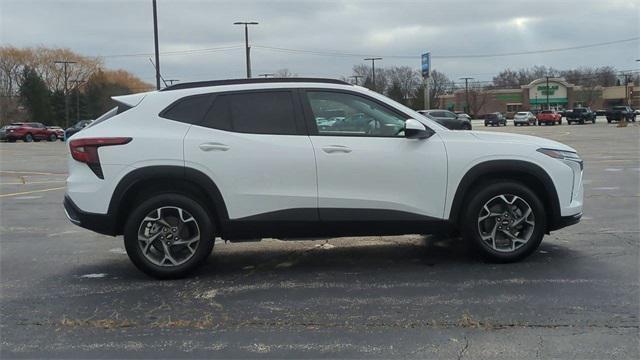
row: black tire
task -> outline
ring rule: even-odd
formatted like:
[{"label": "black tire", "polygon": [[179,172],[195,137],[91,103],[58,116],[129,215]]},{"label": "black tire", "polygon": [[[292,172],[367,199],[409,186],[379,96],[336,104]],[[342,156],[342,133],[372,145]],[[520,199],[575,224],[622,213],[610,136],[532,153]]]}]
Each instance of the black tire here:
[{"label": "black tire", "polygon": [[33,135],[29,133],[27,133],[24,137],[24,142],[33,142],[34,140]]},{"label": "black tire", "polygon": [[466,124],[462,124],[461,129],[462,130],[471,130],[471,126],[470,125],[465,123]]},{"label": "black tire", "polygon": [[[504,180],[492,181],[476,188],[477,190],[471,195],[468,207],[463,215],[460,227],[464,239],[469,242],[472,247],[475,251],[474,253],[491,262],[505,263],[518,261],[526,257],[536,250],[541,242],[545,232],[546,226],[546,212],[543,204],[536,194],[526,186],[518,182],[506,179]],[[533,229],[530,238],[525,244],[513,251],[503,252],[496,250],[481,239],[478,223],[478,219],[484,206],[487,202],[495,197],[503,194],[514,195],[519,197],[526,201],[532,210],[535,219]]]},{"label": "black tire", "polygon": [[53,142],[55,142],[57,140],[57,136],[55,134],[51,134],[48,139],[48,141]]},{"label": "black tire", "polygon": [[[211,215],[200,203],[185,195],[173,193],[160,193],[152,196],[138,204],[129,214],[124,229],[124,241],[126,250],[130,259],[138,269],[152,277],[160,279],[174,279],[184,277],[199,267],[210,254],[213,248],[215,230]],[[200,234],[200,240],[192,256],[185,262],[179,265],[165,266],[156,265],[144,256],[138,242],[138,231],[143,220],[152,210],[167,206],[180,208],[191,214],[196,221]]]}]

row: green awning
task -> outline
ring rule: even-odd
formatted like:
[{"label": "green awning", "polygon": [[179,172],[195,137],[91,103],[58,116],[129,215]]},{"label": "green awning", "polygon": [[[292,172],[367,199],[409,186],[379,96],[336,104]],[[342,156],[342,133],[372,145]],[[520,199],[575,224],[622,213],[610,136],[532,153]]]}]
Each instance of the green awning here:
[{"label": "green awning", "polygon": [[[551,98],[551,96],[548,100],[549,105],[550,104],[567,104],[568,102],[568,98]],[[532,105],[540,105],[547,104],[547,97],[542,97],[544,98],[530,99],[529,102]]]}]

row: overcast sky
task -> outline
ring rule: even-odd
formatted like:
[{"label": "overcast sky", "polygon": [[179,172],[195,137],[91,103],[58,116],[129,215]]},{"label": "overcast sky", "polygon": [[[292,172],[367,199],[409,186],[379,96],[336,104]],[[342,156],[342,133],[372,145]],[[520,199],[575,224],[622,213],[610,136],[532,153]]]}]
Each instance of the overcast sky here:
[{"label": "overcast sky", "polygon": [[[364,63],[359,56],[325,56],[277,51],[256,47],[261,46],[328,52],[350,53],[381,56],[380,66],[403,65],[419,68],[420,54],[429,49],[434,57],[433,67],[455,79],[468,75],[486,81],[502,69],[544,65],[562,69],[584,66],[613,66],[620,70],[639,69],[640,42],[636,41],[562,52],[488,58],[438,58],[436,56],[489,54],[561,48],[640,37],[640,0],[508,1],[451,0],[447,1],[219,1],[158,0],[160,53],[199,49],[223,48],[219,50],[161,55],[160,63],[164,78],[184,81],[244,77],[245,71],[243,28],[231,24],[235,21],[259,21],[259,25],[250,28],[250,38],[254,76],[284,68],[303,76],[337,77],[350,75],[354,64]],[[112,55],[153,53],[152,0],[116,1],[112,0],[57,1],[53,0],[0,0],[0,40],[3,45],[65,47],[84,55],[103,56],[106,67],[127,69],[149,83],[154,83],[154,71],[146,55],[125,57]],[[415,56],[415,58],[392,58],[392,56]]]}]

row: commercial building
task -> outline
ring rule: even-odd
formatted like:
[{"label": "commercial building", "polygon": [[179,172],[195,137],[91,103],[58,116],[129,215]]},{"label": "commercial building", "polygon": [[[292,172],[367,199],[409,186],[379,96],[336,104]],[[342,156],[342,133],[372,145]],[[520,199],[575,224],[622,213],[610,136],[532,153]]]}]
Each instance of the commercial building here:
[{"label": "commercial building", "polygon": [[634,108],[640,108],[640,87],[632,84],[619,86],[603,87],[599,86],[587,87],[571,84],[560,78],[537,79],[526,85],[512,89],[500,89],[470,90],[460,89],[450,94],[439,96],[439,108],[455,111],[466,111],[478,116],[494,112],[505,113],[509,115],[518,111],[552,108],[560,110],[581,106],[588,106],[595,110],[608,108],[612,106],[629,104]]}]

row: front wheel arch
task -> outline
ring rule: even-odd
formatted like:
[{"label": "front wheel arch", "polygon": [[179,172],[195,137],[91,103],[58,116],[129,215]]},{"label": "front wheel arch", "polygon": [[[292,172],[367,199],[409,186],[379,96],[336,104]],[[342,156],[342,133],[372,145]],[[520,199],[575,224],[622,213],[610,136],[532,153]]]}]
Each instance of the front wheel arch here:
[{"label": "front wheel arch", "polygon": [[536,164],[520,160],[491,160],[475,165],[463,176],[457,187],[449,214],[449,220],[459,226],[463,216],[465,205],[477,189],[498,180],[511,180],[521,183],[531,189],[542,201],[546,209],[547,221],[546,220],[547,231],[554,230],[557,221],[561,216],[560,204],[555,186],[551,178],[546,171]]}]

